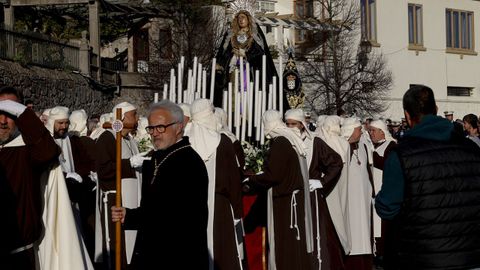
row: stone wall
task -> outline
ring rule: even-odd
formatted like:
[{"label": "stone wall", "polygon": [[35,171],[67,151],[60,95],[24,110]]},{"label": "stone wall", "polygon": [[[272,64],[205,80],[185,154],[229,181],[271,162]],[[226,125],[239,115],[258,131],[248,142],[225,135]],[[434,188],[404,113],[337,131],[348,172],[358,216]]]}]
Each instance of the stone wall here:
[{"label": "stone wall", "polygon": [[33,100],[35,110],[39,111],[59,105],[69,107],[71,111],[84,108],[89,115],[96,114],[101,114],[105,112],[111,112],[113,106],[114,94],[112,90],[102,91],[95,89],[89,85],[88,79],[79,74],[31,66],[24,67],[17,63],[13,62],[0,60],[0,85],[5,85],[12,86],[23,91],[25,98]]},{"label": "stone wall", "polygon": [[122,87],[121,91],[119,96],[114,99],[114,105],[124,101],[130,102],[138,108],[137,112],[139,116],[146,116],[148,112],[149,105],[154,102],[154,93],[157,92],[159,93],[159,100],[161,99],[162,95],[161,91],[142,88]]}]

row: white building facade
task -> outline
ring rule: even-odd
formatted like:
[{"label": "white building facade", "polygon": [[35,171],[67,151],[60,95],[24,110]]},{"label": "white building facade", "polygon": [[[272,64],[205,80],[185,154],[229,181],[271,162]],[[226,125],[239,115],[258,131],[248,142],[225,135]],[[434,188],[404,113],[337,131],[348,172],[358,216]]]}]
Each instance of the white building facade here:
[{"label": "white building facade", "polygon": [[454,118],[460,118],[469,113],[480,114],[480,58],[476,44],[480,34],[480,2],[471,0],[364,0],[360,0],[364,18],[366,34],[374,46],[374,50],[380,50],[386,58],[388,66],[393,75],[393,87],[387,100],[389,107],[384,116],[388,118],[397,119],[403,118],[402,97],[406,90],[413,84],[423,84],[433,88],[440,116],[445,111],[454,111]]},{"label": "white building facade", "polygon": [[[364,32],[373,45],[373,51],[380,52],[384,55],[388,66],[393,75],[393,85],[389,97],[384,101],[389,105],[382,117],[398,120],[403,117],[402,100],[403,95],[410,86],[416,84],[423,84],[432,88],[435,93],[440,116],[445,111],[454,111],[454,118],[460,118],[469,113],[480,114],[480,58],[478,54],[480,33],[480,1],[470,0],[351,0],[358,3],[364,19],[362,21]],[[303,13],[308,14],[315,14],[315,4],[307,0],[286,0],[270,1],[257,1],[260,7],[266,7],[266,12],[276,12],[278,16]],[[284,41],[288,39],[298,44],[299,35],[284,30],[283,37]],[[279,44],[278,36],[273,28],[267,35],[270,44],[274,43]]]}]

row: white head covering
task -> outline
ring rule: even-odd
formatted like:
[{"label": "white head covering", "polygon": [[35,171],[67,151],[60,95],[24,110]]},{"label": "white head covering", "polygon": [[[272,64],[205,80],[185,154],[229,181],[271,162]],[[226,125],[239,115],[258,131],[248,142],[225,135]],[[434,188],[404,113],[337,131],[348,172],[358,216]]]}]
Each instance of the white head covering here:
[{"label": "white head covering", "polygon": [[204,161],[207,161],[215,152],[220,142],[221,136],[219,132],[220,126],[217,122],[214,112],[214,108],[208,99],[196,99],[191,106],[191,127],[188,136],[193,149],[197,152]]},{"label": "white head covering", "polygon": [[76,110],[72,112],[69,119],[70,121],[69,131],[74,132],[78,132],[80,137],[81,136],[86,136],[87,132],[87,122],[88,118],[87,114],[84,109],[80,109],[82,110]]},{"label": "white head covering", "polygon": [[217,120],[220,125],[219,133],[220,131],[220,133],[224,134],[230,138],[232,142],[235,142],[237,139],[235,135],[231,132],[228,126],[227,119],[227,115],[225,111],[221,108],[215,107],[215,113],[214,113]]},{"label": "white head covering", "polygon": [[90,135],[91,138],[95,140],[99,138],[99,136],[106,130],[103,128],[103,124],[107,122],[111,122],[113,117],[112,113],[105,113],[100,116],[99,122],[96,127],[92,132]]},{"label": "white head covering", "polygon": [[116,110],[117,108],[121,108],[122,110],[122,119],[121,119],[122,121],[126,112],[132,111],[137,109],[135,106],[128,102],[122,102],[116,105],[115,105],[112,111],[113,115],[112,119],[115,120],[116,120]]},{"label": "white head covering", "polygon": [[339,116],[334,115],[328,116],[324,119],[322,126],[318,128],[323,132],[318,134],[320,138],[324,140],[327,145],[337,152],[341,157],[343,162],[346,162],[348,149],[349,145],[347,141],[341,137],[341,128],[340,128],[342,120]]},{"label": "white head covering", "polygon": [[267,137],[274,138],[280,136],[287,138],[290,142],[299,155],[306,156],[306,147],[302,139],[291,130],[293,129],[288,128],[282,120],[282,115],[279,111],[273,110],[267,110],[263,115],[264,132]]},{"label": "white head covering", "polygon": [[100,116],[98,125],[101,127],[102,127],[104,123],[108,122],[112,122],[113,118],[113,114],[111,113],[105,113]]},{"label": "white head covering", "polygon": [[321,127],[328,116],[329,115],[321,115],[319,116],[318,117],[316,123],[317,127]]},{"label": "white head covering", "polygon": [[183,110],[184,117],[185,116],[186,116],[190,118],[191,118],[191,105],[187,103],[181,103],[177,105]]},{"label": "white head covering", "polygon": [[342,125],[341,130],[341,135],[348,140],[353,133],[354,129],[362,126],[360,121],[356,118],[345,118]]},{"label": "white head covering", "polygon": [[52,108],[49,113],[47,122],[46,127],[53,136],[54,130],[54,126],[55,120],[58,120],[69,119],[69,108],[67,107],[62,106],[59,106]]},{"label": "white head covering", "polygon": [[373,127],[377,128],[383,131],[385,135],[385,140],[388,141],[395,141],[396,143],[396,140],[394,139],[389,131],[387,126],[386,123],[380,120],[375,120],[370,123],[370,126]]},{"label": "white head covering", "polygon": [[305,129],[305,135],[309,138],[311,138],[312,137],[309,129],[307,124],[305,120],[305,115],[303,110],[301,109],[290,109],[286,111],[285,116],[285,120],[289,119],[301,122]]},{"label": "white head covering", "polygon": [[42,115],[44,115],[48,117],[50,112],[52,108],[49,108],[45,109],[42,113]]},{"label": "white head covering", "polygon": [[142,117],[139,118],[138,123],[137,132],[135,136],[135,138],[138,142],[139,141],[145,138],[148,138],[150,135],[147,133],[146,128],[148,125],[148,120],[147,118],[142,116]]}]

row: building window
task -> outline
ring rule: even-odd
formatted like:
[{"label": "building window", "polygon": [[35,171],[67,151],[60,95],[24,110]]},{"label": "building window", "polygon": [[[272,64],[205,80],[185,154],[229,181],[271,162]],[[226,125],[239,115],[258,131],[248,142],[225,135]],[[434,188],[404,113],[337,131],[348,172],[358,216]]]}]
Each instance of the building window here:
[{"label": "building window", "polygon": [[311,0],[295,0],[294,3],[294,13],[295,17],[300,18],[312,18],[313,16],[313,1]]},{"label": "building window", "polygon": [[376,0],[360,0],[361,2],[361,16],[362,32],[362,36],[372,42],[376,42],[377,40],[376,25]]},{"label": "building window", "polygon": [[463,11],[447,9],[446,12],[446,44],[447,48],[474,51],[473,16],[473,12],[467,11]]},{"label": "building window", "polygon": [[169,29],[161,29],[159,30],[158,43],[158,51],[160,58],[165,59],[171,58],[173,53],[172,48],[172,39],[171,30]]},{"label": "building window", "polygon": [[[294,16],[297,18],[301,19],[312,18],[313,16],[313,0],[295,0],[294,3]],[[295,42],[298,43],[308,43],[309,39],[309,31],[305,30],[295,30]]]},{"label": "building window", "polygon": [[256,4],[256,10],[259,12],[274,12],[275,10],[275,2],[269,1],[258,1]]},{"label": "building window", "polygon": [[422,6],[417,4],[408,4],[408,17],[409,43],[410,45],[419,46],[423,46],[423,25]]},{"label": "building window", "polygon": [[466,87],[448,86],[447,89],[447,96],[471,96],[472,90],[474,88]]},{"label": "building window", "polygon": [[266,31],[267,35],[268,33],[272,33],[272,26],[270,25],[266,25]]}]

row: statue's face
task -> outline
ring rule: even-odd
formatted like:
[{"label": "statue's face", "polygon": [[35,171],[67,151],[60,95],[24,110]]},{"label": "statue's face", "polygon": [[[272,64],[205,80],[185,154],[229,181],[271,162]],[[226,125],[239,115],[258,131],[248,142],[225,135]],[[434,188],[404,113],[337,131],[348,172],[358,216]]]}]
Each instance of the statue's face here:
[{"label": "statue's face", "polygon": [[249,23],[247,15],[240,13],[242,14],[239,14],[237,18],[238,22],[238,26],[239,24],[240,28],[243,28],[248,27]]}]

